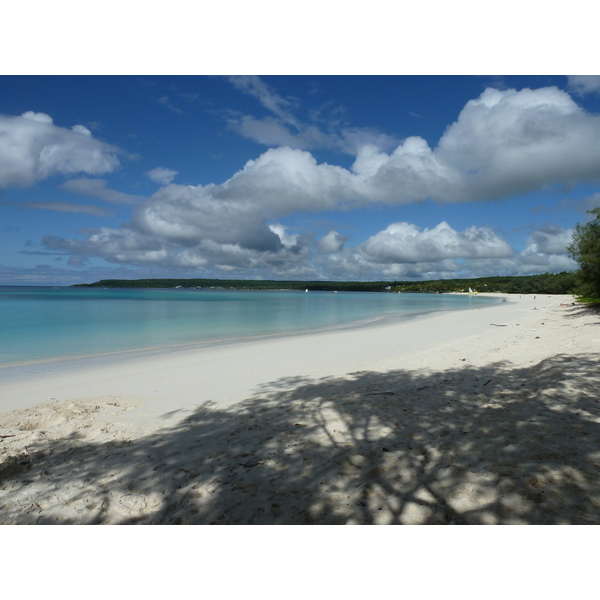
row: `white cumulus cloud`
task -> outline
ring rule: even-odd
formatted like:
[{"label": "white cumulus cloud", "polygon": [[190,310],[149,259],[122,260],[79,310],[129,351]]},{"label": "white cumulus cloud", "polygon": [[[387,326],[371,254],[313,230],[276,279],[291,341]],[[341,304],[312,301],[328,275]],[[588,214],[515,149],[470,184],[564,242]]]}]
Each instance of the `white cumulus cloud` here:
[{"label": "white cumulus cloud", "polygon": [[132,219],[133,227],[144,234],[178,244],[193,245],[205,240],[211,240],[218,243],[237,244],[245,248],[264,251],[274,251],[281,247],[280,237],[270,229],[263,213],[258,205],[245,201],[216,200],[212,194],[212,186],[201,187],[171,185],[160,189],[149,199],[137,208]]},{"label": "white cumulus cloud", "polygon": [[269,229],[273,232],[278,235],[282,244],[287,248],[292,248],[298,245],[299,234],[296,234],[291,235],[287,233],[288,227],[277,223],[269,225]]},{"label": "white cumulus cloud", "polygon": [[534,191],[550,185],[598,181],[600,175],[600,116],[586,112],[564,91],[551,87],[534,90],[498,90],[489,88],[478,98],[467,103],[454,123],[449,126],[436,147],[431,148],[423,138],[416,136],[407,138],[390,153],[385,152],[377,145],[363,140],[357,151],[356,159],[350,170],[326,163],[318,164],[313,155],[296,144],[269,149],[224,183],[212,189],[215,198],[249,201],[281,215],[298,210],[327,210],[378,203],[396,205],[429,199],[440,202],[462,202],[500,198]]},{"label": "white cumulus cloud", "polygon": [[569,88],[579,95],[584,95],[590,93],[600,93],[600,75],[575,75],[573,76],[568,76],[568,82]]},{"label": "white cumulus cloud", "polygon": [[554,272],[575,270],[579,266],[567,253],[567,247],[571,244],[574,229],[564,229],[556,225],[548,224],[532,232],[527,241],[526,248],[518,255],[518,273],[523,274],[548,271]]},{"label": "white cumulus cloud", "polygon": [[71,129],[55,126],[50,115],[28,111],[19,116],[0,115],[0,188],[15,186],[27,186],[56,174],[71,175],[78,173],[86,173],[92,175],[99,175],[111,172],[120,164],[117,156],[119,149],[93,138],[90,131],[82,125],[76,125]]},{"label": "white cumulus cloud", "polygon": [[329,254],[342,251],[344,244],[348,239],[348,236],[344,236],[340,235],[337,231],[331,230],[320,240],[317,245],[319,250],[324,254]]},{"label": "white cumulus cloud", "polygon": [[147,172],[146,175],[152,180],[162,185],[167,185],[171,184],[174,178],[179,172],[167,168],[161,167],[157,167]]},{"label": "white cumulus cloud", "polygon": [[445,221],[433,228],[422,230],[414,225],[407,223],[394,223],[361,244],[360,249],[366,257],[375,262],[400,263],[418,263],[457,258],[498,258],[511,257],[514,251],[509,244],[488,228],[469,227],[462,232],[458,232],[449,226]]},{"label": "white cumulus cloud", "polygon": [[110,262],[141,264],[148,263],[158,265],[163,264],[169,254],[168,245],[162,240],[143,235],[128,228],[122,228],[118,230],[107,228],[101,228],[90,233],[85,241],[60,238],[50,235],[45,235],[42,240],[43,245],[48,249],[62,251],[66,253],[78,256],[99,256]]},{"label": "white cumulus cloud", "polygon": [[574,229],[564,229],[559,226],[552,224],[548,224],[536,230],[530,235],[525,252],[532,252],[555,255],[562,254],[566,254],[567,248],[571,243],[574,232]]},{"label": "white cumulus cloud", "polygon": [[487,89],[478,99],[469,101],[461,112],[457,121],[448,128],[435,151],[436,157],[462,179],[462,187],[455,190],[455,201],[506,197],[513,194],[530,192],[551,184],[598,180],[600,163],[600,116],[587,113],[573,101],[568,94],[554,87],[533,90],[525,89],[520,91]]}]

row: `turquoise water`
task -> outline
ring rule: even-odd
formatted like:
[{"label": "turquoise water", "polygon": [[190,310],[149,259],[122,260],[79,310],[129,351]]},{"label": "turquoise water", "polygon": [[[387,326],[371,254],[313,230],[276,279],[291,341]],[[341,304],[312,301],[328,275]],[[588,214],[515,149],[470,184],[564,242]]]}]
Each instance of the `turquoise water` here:
[{"label": "turquoise water", "polygon": [[241,339],[259,336],[298,333],[371,321],[392,315],[398,318],[408,318],[417,314],[440,310],[463,309],[496,303],[498,299],[453,295],[346,292],[247,291],[167,289],[159,290],[78,288],[0,287],[0,366],[46,359],[104,354],[127,350],[164,348],[189,344]]}]

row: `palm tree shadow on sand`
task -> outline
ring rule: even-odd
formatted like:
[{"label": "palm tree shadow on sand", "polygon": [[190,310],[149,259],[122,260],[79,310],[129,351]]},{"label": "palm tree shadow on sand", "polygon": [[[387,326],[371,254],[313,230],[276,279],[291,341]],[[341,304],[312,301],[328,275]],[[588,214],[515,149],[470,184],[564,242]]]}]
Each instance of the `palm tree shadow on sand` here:
[{"label": "palm tree shadow on sand", "polygon": [[[482,368],[467,366],[438,373],[397,370],[384,373],[360,371],[345,378],[284,378],[260,387],[251,398],[224,411],[206,403],[176,425],[148,436],[124,442],[90,443],[76,437],[30,445],[27,458],[14,458],[0,466],[0,489],[9,489],[15,502],[0,499],[0,522],[25,523],[284,524],[367,524],[600,523],[600,374],[595,354],[573,356],[558,355],[528,369],[500,363]],[[17,501],[28,485],[35,485],[39,499],[28,507]],[[70,505],[72,512],[57,511],[56,490],[62,490],[61,503]]]}]

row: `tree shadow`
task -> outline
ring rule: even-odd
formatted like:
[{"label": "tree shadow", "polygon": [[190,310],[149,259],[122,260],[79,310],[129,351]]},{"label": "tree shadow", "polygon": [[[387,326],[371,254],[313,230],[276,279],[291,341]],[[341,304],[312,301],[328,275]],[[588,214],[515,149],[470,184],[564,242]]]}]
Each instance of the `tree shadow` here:
[{"label": "tree shadow", "polygon": [[[583,316],[589,316],[600,317],[600,304],[589,304],[575,303],[565,310],[563,314],[567,317],[572,318],[576,318],[578,319]],[[587,325],[596,325],[600,324],[600,319],[599,321],[584,323]]]},{"label": "tree shadow", "polygon": [[283,524],[387,523],[462,524],[579,524],[600,522],[600,374],[597,355],[558,356],[524,369],[503,362],[480,368],[467,365],[437,373],[396,370],[387,373],[361,371],[344,378],[284,378],[259,387],[252,398],[225,410],[206,403],[176,425],[130,441],[91,443],[77,437],[36,443],[28,447],[28,456],[0,464],[0,489],[9,490],[0,502],[0,522],[33,523]]}]

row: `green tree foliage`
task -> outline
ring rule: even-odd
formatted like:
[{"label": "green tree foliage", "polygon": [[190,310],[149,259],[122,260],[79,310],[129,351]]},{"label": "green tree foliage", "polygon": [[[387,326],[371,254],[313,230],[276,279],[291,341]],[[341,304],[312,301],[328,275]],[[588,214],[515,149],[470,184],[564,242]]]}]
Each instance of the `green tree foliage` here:
[{"label": "green tree foliage", "polygon": [[573,293],[576,288],[576,278],[573,272],[562,272],[557,274],[548,273],[528,276],[500,276],[471,279],[455,279],[414,282],[398,282],[394,284],[394,291],[416,293],[430,293],[467,292],[469,287],[478,292],[492,292],[519,294],[566,294]]},{"label": "green tree foliage", "polygon": [[571,255],[579,264],[579,270],[577,274],[579,285],[577,292],[583,296],[595,298],[600,298],[600,208],[596,208],[587,212],[596,218],[586,224],[578,224],[573,237],[573,241],[568,250]]},{"label": "green tree foliage", "polygon": [[193,279],[151,279],[129,280],[104,280],[90,284],[79,284],[72,287],[141,288],[183,288],[260,290],[341,291],[428,293],[468,292],[469,287],[479,292],[494,292],[524,294],[565,294],[574,293],[577,285],[575,273],[563,272],[556,274],[547,273],[529,276],[501,276],[472,279],[429,280],[401,282],[395,281],[355,282],[331,281],[293,281],[247,280]]}]

